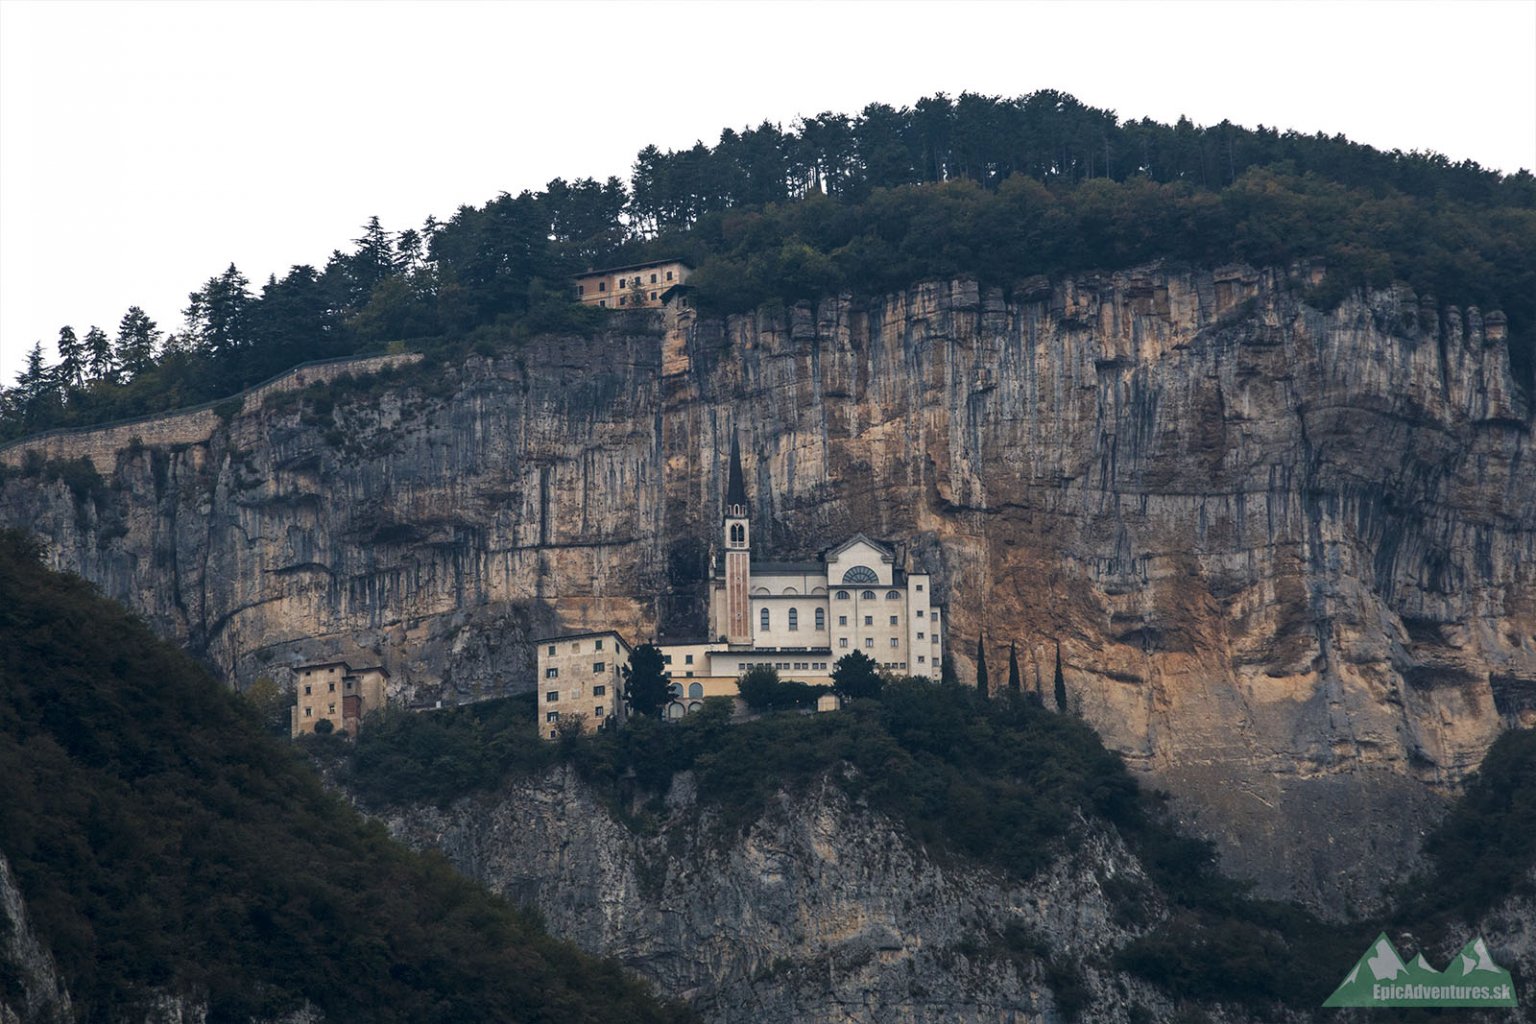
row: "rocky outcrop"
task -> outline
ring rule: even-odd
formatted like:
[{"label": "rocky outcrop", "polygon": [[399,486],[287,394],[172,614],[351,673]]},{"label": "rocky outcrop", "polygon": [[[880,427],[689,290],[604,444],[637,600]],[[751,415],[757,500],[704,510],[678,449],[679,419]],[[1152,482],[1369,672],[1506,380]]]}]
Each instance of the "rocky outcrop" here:
[{"label": "rocky outcrop", "polygon": [[1141,867],[1113,834],[1095,833],[1027,885],[963,863],[935,861],[898,826],[853,804],[831,781],[780,800],[744,832],[729,830],[695,804],[688,775],[675,777],[662,823],[642,836],[621,825],[566,768],[543,777],[513,784],[498,794],[464,799],[445,809],[416,808],[385,819],[396,839],[444,852],[460,869],[509,897],[537,908],[553,932],[591,951],[613,956],[654,984],[659,994],[685,999],[709,1021],[753,1020],[769,1024],[879,1024],[1064,1020],[1050,980],[1071,977],[1093,1009],[1081,1020],[1123,1020],[1134,1005],[1165,1019],[1167,999],[1138,980],[1095,966],[1129,937],[1104,890],[1146,886]]},{"label": "rocky outcrop", "polygon": [[0,1024],[61,1024],[74,1018],[71,998],[59,974],[54,958],[33,932],[27,917],[25,902],[14,878],[7,858],[0,853],[0,983]]},{"label": "rocky outcrop", "polygon": [[105,492],[79,500],[64,483],[12,477],[0,492],[0,520],[42,533],[54,565],[84,574],[202,653],[240,685],[322,655],[387,664],[397,698],[454,700],[533,687],[527,636],[558,627],[614,626],[633,636],[699,634],[704,628],[701,581],[719,514],[728,439],[740,436],[759,550],[789,559],[860,530],[896,542],[932,572],[962,680],[983,632],[999,665],[1016,641],[1026,683],[1051,698],[1058,665],[1069,700],[1134,767],[1176,795],[1189,823],[1219,840],[1229,870],[1259,879],[1261,893],[1299,895],[1333,912],[1372,905],[1381,880],[1401,874],[1425,823],[1502,728],[1536,717],[1536,496],[1528,400],[1510,378],[1503,321],[1397,289],[1353,297],[1329,313],[1307,306],[1302,278],[1232,266],[1208,272],[1164,269],[1021,283],[1008,294],[961,282],[925,285],[872,302],[846,297],[723,321],[626,313],[599,337],[546,339],[500,359],[477,358],[393,385],[249,410],[199,444],[118,450]]}]

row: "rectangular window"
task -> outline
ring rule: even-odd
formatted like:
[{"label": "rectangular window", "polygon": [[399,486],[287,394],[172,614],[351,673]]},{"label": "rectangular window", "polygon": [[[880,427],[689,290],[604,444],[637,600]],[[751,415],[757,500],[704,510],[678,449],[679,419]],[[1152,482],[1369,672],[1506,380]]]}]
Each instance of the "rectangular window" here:
[{"label": "rectangular window", "polygon": [[579,642],[571,644],[571,653],[580,653],[580,646]]},{"label": "rectangular window", "polygon": [[917,639],[920,641],[925,639],[925,633],[920,630],[917,634]]},{"label": "rectangular window", "polygon": [[890,637],[890,646],[893,648],[899,648],[899,639],[896,637]]},{"label": "rectangular window", "polygon": [[335,692],[335,682],[333,681],[328,683],[328,692]]},{"label": "rectangular window", "polygon": [[864,645],[867,648],[874,648],[874,642],[873,638],[866,638]]},{"label": "rectangular window", "polygon": [[925,664],[926,660],[925,656],[919,655],[917,659],[919,664]]},{"label": "rectangular window", "polygon": [[924,586],[921,584],[917,584],[915,587],[916,591],[920,593],[924,591]]},{"label": "rectangular window", "polygon": [[593,674],[602,674],[606,669],[606,664],[603,662],[595,662],[593,665]]},{"label": "rectangular window", "polygon": [[846,627],[848,623],[848,617],[845,615],[839,615],[839,625]]},{"label": "rectangular window", "polygon": [[672,655],[664,655],[663,660],[665,665],[668,665],[672,664]]},{"label": "rectangular window", "polygon": [[604,708],[600,705],[595,707],[594,712],[594,717],[602,717],[604,714]]},{"label": "rectangular window", "polygon": [[606,685],[594,685],[592,688],[592,694],[596,697],[601,697],[606,695]]},{"label": "rectangular window", "polygon": [[686,654],[685,657],[685,664],[689,665],[694,664],[694,654]]},{"label": "rectangular window", "polygon": [[313,708],[309,707],[305,707],[304,712],[305,718],[312,717],[313,713]]},{"label": "rectangular window", "polygon": [[746,671],[746,662],[738,662],[736,666],[738,671]]},{"label": "rectangular window", "polygon": [[600,307],[606,308],[606,299],[600,299],[599,303]]},{"label": "rectangular window", "polygon": [[546,702],[557,702],[559,699],[559,691],[546,691]]},{"label": "rectangular window", "polygon": [[627,304],[627,296],[620,296],[619,301],[619,305],[623,306]]},{"label": "rectangular window", "polygon": [[666,280],[670,282],[673,278],[673,272],[669,270],[666,273]]},{"label": "rectangular window", "polygon": [[889,618],[889,625],[894,626],[898,625],[898,616],[892,614]]},{"label": "rectangular window", "polygon": [[306,684],[304,688],[304,693],[307,697],[312,694],[312,687],[310,684]]},{"label": "rectangular window", "polygon": [[844,637],[839,639],[839,648],[846,648],[849,646],[849,642],[848,638]]},{"label": "rectangular window", "polygon": [[551,711],[546,713],[546,722],[557,722],[559,719],[559,711]]},{"label": "rectangular window", "polygon": [[547,654],[553,656],[556,652],[556,646],[552,644],[547,646]]},{"label": "rectangular window", "polygon": [[864,626],[872,626],[873,622],[873,617],[867,614],[864,618]]},{"label": "rectangular window", "polygon": [[553,679],[558,678],[559,670],[555,667],[546,668],[545,677],[547,679]]},{"label": "rectangular window", "polygon": [[657,299],[657,293],[653,291],[649,293],[649,297],[652,301]]},{"label": "rectangular window", "polygon": [[918,618],[924,618],[925,614],[924,610],[920,609],[915,613]]},{"label": "rectangular window", "polygon": [[604,639],[596,639],[594,649],[596,651],[604,651]]},{"label": "rectangular window", "polygon": [[598,288],[599,292],[606,292],[606,281],[600,281],[598,284]]},{"label": "rectangular window", "polygon": [[328,708],[328,714],[334,715],[336,706],[333,702]]},{"label": "rectangular window", "polygon": [[584,285],[578,285],[578,296],[584,295],[585,290]]},{"label": "rectangular window", "polygon": [[656,273],[652,273],[650,276],[650,283],[657,283],[658,277]]}]

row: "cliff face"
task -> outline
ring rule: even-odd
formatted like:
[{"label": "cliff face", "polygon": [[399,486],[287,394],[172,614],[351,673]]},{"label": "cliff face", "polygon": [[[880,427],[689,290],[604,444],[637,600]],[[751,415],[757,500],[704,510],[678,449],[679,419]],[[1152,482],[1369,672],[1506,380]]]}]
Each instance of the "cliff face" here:
[{"label": "cliff face", "polygon": [[[538,908],[553,931],[590,951],[614,956],[654,984],[658,993],[685,999],[708,1021],[754,1020],[769,1024],[900,1024],[1062,1019],[1049,969],[1107,957],[1129,937],[1110,909],[1104,887],[1144,885],[1141,867],[1112,834],[1093,834],[1074,858],[1064,858],[1026,886],[964,864],[938,865],[897,826],[855,806],[830,781],[794,799],[786,796],[741,835],[722,830],[708,813],[698,814],[687,775],[675,778],[661,828],[645,837],[625,829],[566,768],[542,778],[513,784],[500,793],[461,800],[448,809],[417,808],[386,819],[394,837],[420,848],[440,849],[460,869],[498,892]],[[1167,999],[1136,979],[1089,967],[1079,978],[1096,1012],[1086,1019],[1119,1020],[1134,1003],[1167,1017]],[[1011,950],[999,937],[1010,929],[1040,951]]]},{"label": "cliff face", "polygon": [[240,684],[321,655],[386,663],[398,696],[452,698],[533,687],[526,638],[546,629],[612,625],[634,636],[702,633],[702,577],[719,515],[729,437],[740,434],[759,553],[803,557],[858,530],[897,542],[932,573],[961,679],[984,630],[995,667],[1016,641],[1026,684],[1051,697],[1058,660],[1070,702],[1134,765],[1177,796],[1195,826],[1219,839],[1229,869],[1335,909],[1366,904],[1411,854],[1425,819],[1503,727],[1536,716],[1536,496],[1526,399],[1512,384],[1501,326],[1398,289],[1351,300],[1327,315],[1304,305],[1298,283],[1277,272],[1156,270],[1022,285],[1009,297],[964,283],[924,286],[872,303],[841,299],[728,322],[631,317],[603,337],[562,339],[321,406],[310,400],[247,411],[197,444],[121,450],[102,499],[79,503],[63,484],[11,478],[0,492],[0,520],[46,536],[54,565],[84,574],[205,654]]}]

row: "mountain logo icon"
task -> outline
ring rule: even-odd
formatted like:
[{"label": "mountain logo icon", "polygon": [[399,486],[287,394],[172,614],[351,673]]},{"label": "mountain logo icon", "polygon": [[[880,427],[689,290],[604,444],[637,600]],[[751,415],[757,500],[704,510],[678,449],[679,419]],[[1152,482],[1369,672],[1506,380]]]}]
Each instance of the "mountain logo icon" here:
[{"label": "mountain logo icon", "polygon": [[1483,939],[1479,937],[1467,943],[1443,972],[1434,970],[1420,953],[1406,965],[1386,934],[1381,933],[1324,1004],[1324,1008],[1345,1007],[1513,1007],[1517,1005],[1510,974],[1494,962]]}]

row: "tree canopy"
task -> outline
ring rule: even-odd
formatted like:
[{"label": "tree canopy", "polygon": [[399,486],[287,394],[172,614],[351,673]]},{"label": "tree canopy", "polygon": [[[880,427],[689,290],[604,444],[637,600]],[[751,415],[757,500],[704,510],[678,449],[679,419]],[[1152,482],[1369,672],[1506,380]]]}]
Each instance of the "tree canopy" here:
[{"label": "tree canopy", "polygon": [[0,440],[51,427],[90,424],[225,396],[307,359],[375,351],[394,341],[444,351],[552,330],[590,328],[592,312],[571,309],[568,280],[590,267],[675,255],[692,261],[699,308],[712,313],[745,312],[765,302],[809,300],[845,291],[880,295],[923,279],[965,276],[1007,288],[1032,275],[1120,269],[1158,259],[1210,265],[1234,261],[1283,266],[1304,259],[1326,267],[1326,280],[1311,299],[1327,306],[1356,288],[1402,281],[1442,302],[1501,310],[1508,316],[1511,357],[1522,386],[1536,389],[1536,180],[1528,170],[1507,176],[1435,153],[1381,151],[1343,138],[1260,127],[1131,121],[1046,89],[1017,98],[935,94],[905,108],[873,103],[856,114],[825,112],[791,124],[723,129],[716,143],[666,151],[647,145],[637,155],[629,181],[553,178],[543,190],[506,194],[399,231],[369,217],[348,250],[337,249],[323,267],[296,265],[256,289],[233,264],[190,293],[181,329],[167,335],[135,305],[124,316],[114,348],[61,331],[58,364],[29,366],[0,397]]},{"label": "tree canopy", "polygon": [[855,698],[870,698],[879,696],[883,684],[876,662],[859,651],[854,651],[839,659],[834,665],[832,676],[834,688],[841,696]]},{"label": "tree canopy", "polygon": [[[38,940],[54,956],[81,1021],[129,1020],[157,995],[189,993],[208,1000],[208,1021],[273,1019],[313,1002],[328,1021],[681,1021],[687,1014],[657,1005],[636,980],[546,935],[535,921],[433,859],[409,853],[326,789],[290,743],[265,735],[257,712],[121,607],[102,599],[85,581],[45,570],[35,544],[21,533],[0,530],[0,853],[9,861]],[[8,1002],[15,966],[0,945],[0,995]]]},{"label": "tree canopy", "polygon": [[671,699],[669,688],[670,676],[664,669],[664,660],[660,649],[653,644],[645,643],[635,648],[623,670],[625,682],[624,698],[633,714],[648,717],[658,716],[663,708]]}]

